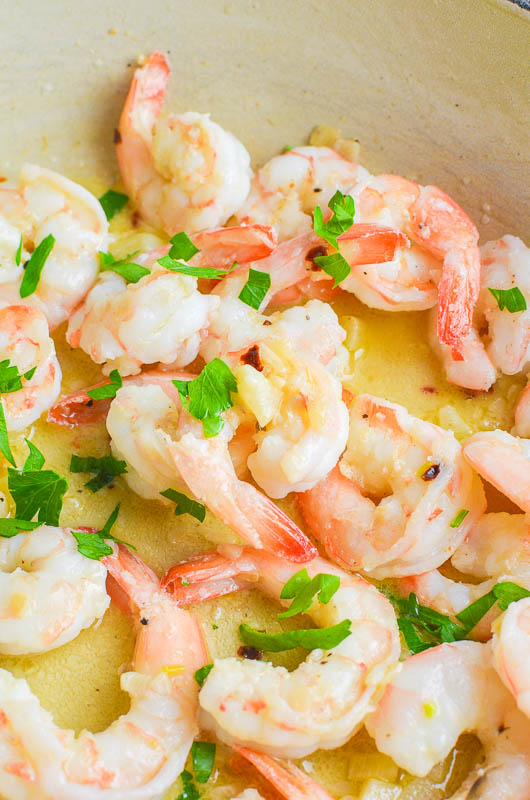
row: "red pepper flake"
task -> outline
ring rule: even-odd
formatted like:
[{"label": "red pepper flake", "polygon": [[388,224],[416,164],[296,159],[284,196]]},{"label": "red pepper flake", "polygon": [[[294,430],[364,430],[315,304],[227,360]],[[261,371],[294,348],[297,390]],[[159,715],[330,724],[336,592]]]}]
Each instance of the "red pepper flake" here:
[{"label": "red pepper flake", "polygon": [[114,144],[120,144],[122,141],[122,137],[120,132],[118,128],[114,128],[113,140]]},{"label": "red pepper flake", "polygon": [[439,475],[440,471],[440,465],[436,464],[432,464],[431,466],[427,468],[421,476],[422,480],[428,482],[433,480]]},{"label": "red pepper flake", "polygon": [[321,245],[311,248],[306,255],[306,260],[312,262],[311,271],[319,271],[320,267],[315,263],[314,259],[317,257],[327,256],[328,252],[328,248],[324,245]]},{"label": "red pepper flake", "polygon": [[262,372],[264,368],[260,356],[259,347],[256,345],[252,345],[246,353],[241,356],[241,361],[245,364],[249,365],[258,371]]},{"label": "red pepper flake", "polygon": [[421,386],[421,391],[425,394],[438,394],[438,390],[437,387],[433,386],[423,386],[422,388]]},{"label": "red pepper flake", "polygon": [[253,646],[248,645],[244,645],[239,648],[237,652],[239,657],[245,658],[251,660],[263,660],[263,651]]}]

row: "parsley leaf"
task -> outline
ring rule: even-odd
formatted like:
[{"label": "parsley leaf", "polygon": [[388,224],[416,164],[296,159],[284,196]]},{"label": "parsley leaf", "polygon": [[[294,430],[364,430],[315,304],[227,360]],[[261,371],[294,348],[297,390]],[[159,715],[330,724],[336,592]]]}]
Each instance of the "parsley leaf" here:
[{"label": "parsley leaf", "polygon": [[202,689],[202,687],[206,679],[213,668],[214,665],[211,663],[205,665],[199,669],[194,673],[194,679]]},{"label": "parsley leaf", "polygon": [[38,513],[38,522],[54,526],[58,525],[63,502],[63,498],[68,486],[67,480],[53,470],[43,470],[44,457],[38,449],[26,440],[30,453],[22,470],[8,468],[8,487],[16,506],[16,518],[30,521]]},{"label": "parsley leaf", "polygon": [[237,392],[237,383],[235,377],[227,365],[220,358],[215,358],[205,366],[198,377],[190,381],[173,380],[173,383],[178,390],[181,401],[193,417],[203,422],[204,435],[208,438],[217,434],[225,424],[219,415],[224,411],[233,406],[230,392]]},{"label": "parsley leaf", "polygon": [[179,232],[170,239],[172,246],[170,249],[169,254],[170,258],[177,260],[182,259],[183,261],[187,261],[200,251],[193,243],[185,232]]},{"label": "parsley leaf", "polygon": [[0,450],[8,462],[16,467],[16,463],[10,447],[4,410],[2,399],[0,397]]},{"label": "parsley leaf", "polygon": [[520,288],[516,286],[508,290],[491,288],[487,289],[493,296],[497,302],[498,306],[501,311],[506,308],[510,313],[515,313],[527,310],[527,305],[525,297]]},{"label": "parsley leaf", "polygon": [[524,588],[510,581],[508,581],[499,583],[491,590],[495,595],[498,601],[499,607],[503,610],[505,610],[511,602],[516,602],[519,600],[530,596],[530,592]]},{"label": "parsley leaf", "polygon": [[15,255],[15,260],[16,266],[19,266],[21,262],[22,252],[23,243],[23,239],[22,235],[21,235],[18,247],[17,248]]},{"label": "parsley leaf", "polygon": [[98,458],[94,457],[82,457],[75,454],[71,455],[70,471],[74,473],[85,472],[95,473],[95,477],[84,484],[88,489],[94,493],[111,483],[115,477],[127,472],[127,466],[125,461],[118,460],[112,456],[106,456]]},{"label": "parsley leaf", "polygon": [[325,272],[334,278],[333,288],[335,288],[350,274],[351,270],[350,266],[342,254],[338,252],[333,254],[325,256],[316,256],[313,261]]},{"label": "parsley leaf", "polygon": [[355,213],[355,203],[352,197],[337,190],[328,203],[328,207],[334,212],[331,218],[324,225],[322,211],[319,205],[315,208],[314,215],[313,227],[316,234],[325,240],[338,250],[339,246],[337,240],[340,235],[350,229],[353,225]]},{"label": "parsley leaf", "polygon": [[185,770],[180,775],[183,787],[183,791],[178,796],[177,800],[200,800],[200,795],[193,781],[193,777],[189,771]]},{"label": "parsley leaf", "polygon": [[112,398],[116,396],[118,389],[122,387],[123,383],[122,377],[117,369],[111,370],[109,377],[111,382],[87,391],[87,393],[92,399],[97,400]]},{"label": "parsley leaf", "polygon": [[19,293],[21,298],[27,297],[34,293],[38,284],[42,270],[55,244],[55,238],[51,233],[38,244],[25,266],[24,275],[20,286]]},{"label": "parsley leaf", "polygon": [[[307,570],[303,569],[291,578],[284,587],[282,591],[281,597],[284,598],[294,597],[293,601],[288,609],[284,612],[278,614],[278,619],[290,618],[298,614],[305,614],[310,608],[316,595],[320,603],[327,604],[331,599],[338,589],[340,585],[340,577],[333,575],[320,573],[304,584],[292,595],[293,579],[302,574],[307,575]],[[287,590],[287,594],[283,593]]]},{"label": "parsley leaf", "polygon": [[118,516],[121,503],[118,503],[109,516],[102,529],[94,532],[79,530],[70,530],[78,544],[78,551],[86,557],[95,560],[107,555],[111,555],[113,551],[112,547],[105,542],[106,539],[123,544],[134,550],[136,549],[133,545],[122,541],[111,534],[111,530]]},{"label": "parsley leaf", "polygon": [[129,199],[127,195],[113,190],[108,190],[98,199],[109,222],[117,213],[119,213],[127,203]]},{"label": "parsley leaf", "polygon": [[346,619],[336,625],[325,628],[309,629],[302,629],[276,634],[269,634],[258,631],[245,624],[240,625],[239,631],[242,641],[261,650],[272,652],[279,652],[300,646],[308,650],[321,649],[327,650],[335,647],[351,634],[351,621]]},{"label": "parsley leaf", "polygon": [[195,267],[174,259],[169,254],[158,259],[158,263],[166,269],[171,271],[193,277],[209,279],[220,279],[225,277],[230,270],[225,270],[216,268],[202,267]]},{"label": "parsley leaf", "polygon": [[143,277],[150,274],[150,270],[146,267],[140,265],[130,261],[139,251],[128,255],[123,259],[117,261],[111,253],[106,253],[102,251],[98,251],[100,266],[100,272],[112,271],[118,274],[122,277],[129,283],[137,283]]},{"label": "parsley leaf", "polygon": [[450,528],[456,528],[460,526],[469,513],[469,509],[461,509],[450,523]]},{"label": "parsley leaf", "polygon": [[214,764],[216,749],[215,743],[194,741],[192,745],[191,752],[192,761],[195,778],[198,783],[205,783],[209,780]]},{"label": "parsley leaf", "polygon": [[201,522],[204,521],[206,513],[206,507],[202,504],[191,499],[182,493],[170,488],[160,493],[160,494],[176,504],[174,512],[175,516],[179,516],[184,514],[188,514]]},{"label": "parsley leaf", "polygon": [[43,523],[37,521],[31,522],[14,518],[2,518],[0,521],[0,537],[9,538],[16,536],[16,535],[21,532],[34,530]]},{"label": "parsley leaf", "polygon": [[248,278],[238,297],[243,302],[249,306],[257,310],[261,304],[271,286],[271,277],[269,273],[263,272],[250,268]]},{"label": "parsley leaf", "polygon": [[22,387],[22,378],[29,381],[33,376],[36,370],[36,366],[21,375],[18,371],[18,368],[10,363],[9,359],[6,359],[0,362],[0,394],[5,394],[14,392],[20,390]]}]

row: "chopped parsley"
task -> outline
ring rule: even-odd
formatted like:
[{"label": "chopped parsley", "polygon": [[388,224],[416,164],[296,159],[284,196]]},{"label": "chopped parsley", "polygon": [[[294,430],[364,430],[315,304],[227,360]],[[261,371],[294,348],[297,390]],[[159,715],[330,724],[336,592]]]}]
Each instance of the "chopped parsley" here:
[{"label": "chopped parsley", "polygon": [[399,611],[398,624],[411,655],[441,644],[466,639],[472,630],[491,608],[497,603],[502,610],[506,609],[510,603],[530,596],[530,592],[514,583],[506,581],[497,584],[486,594],[455,615],[456,622],[450,617],[425,606],[420,605],[415,594],[411,593],[408,598],[393,598]]},{"label": "chopped parsley", "polygon": [[131,261],[131,259],[135,257],[139,251],[127,255],[124,259],[118,260],[110,253],[99,251],[100,272],[112,271],[118,274],[122,277],[129,283],[136,283],[142,278],[150,274],[150,270],[146,267],[142,266]]},{"label": "chopped parsley", "polygon": [[327,650],[334,648],[351,634],[351,621],[346,619],[335,625],[326,628],[308,629],[302,629],[276,634],[269,634],[256,630],[245,624],[241,624],[239,628],[240,637],[244,643],[265,651],[274,652],[279,652],[295,648],[299,646],[308,650],[320,649]]},{"label": "chopped parsley", "polygon": [[[354,222],[355,210],[355,203],[352,197],[337,190],[329,202],[328,206],[333,212],[332,217],[324,224],[322,211],[319,205],[315,207],[313,221],[313,227],[316,234],[324,239],[336,249],[339,250],[338,237],[351,228]],[[333,254],[324,256],[316,256],[313,261],[325,272],[334,278],[333,288],[339,285],[350,273],[351,269],[347,261],[341,253],[337,252]]]},{"label": "chopped parsley", "polygon": [[177,273],[193,277],[209,279],[220,279],[225,277],[229,271],[221,269],[205,267],[195,267],[174,259],[169,255],[165,255],[156,262],[166,269]]},{"label": "chopped parsley", "polygon": [[130,548],[136,550],[134,546],[119,539],[112,535],[111,530],[117,519],[120,507],[119,502],[109,516],[102,529],[94,532],[79,530],[71,530],[72,536],[76,539],[79,552],[86,557],[95,560],[113,553],[113,548],[104,540],[111,540],[118,543],[125,544]]},{"label": "chopped parsley", "polygon": [[200,796],[197,788],[194,783],[192,774],[185,769],[180,776],[183,788],[183,791],[178,796],[177,800],[200,800]]},{"label": "chopped parsley", "polygon": [[215,743],[198,741],[194,741],[192,745],[191,752],[192,761],[195,778],[198,783],[206,783],[209,779],[211,775],[215,759],[216,747]]},{"label": "chopped parsley", "polygon": [[15,260],[16,266],[19,266],[21,262],[22,255],[23,239],[22,235],[21,235],[18,247],[17,248],[15,255]]},{"label": "chopped parsley", "polygon": [[108,190],[98,199],[108,220],[109,221],[124,208],[129,199],[127,195],[113,190]]},{"label": "chopped parsley", "polygon": [[243,302],[254,309],[258,310],[271,285],[271,278],[269,273],[263,272],[250,268],[248,278],[238,297]]},{"label": "chopped parsley", "polygon": [[322,270],[334,278],[333,288],[335,288],[350,274],[351,270],[350,266],[342,254],[338,252],[333,254],[325,256],[316,256],[313,260]]},{"label": "chopped parsley", "polygon": [[98,387],[88,390],[87,393],[92,399],[97,400],[106,399],[115,397],[118,390],[123,384],[123,380],[118,370],[116,369],[111,371],[109,376],[110,382]]},{"label": "chopped parsley", "polygon": [[48,234],[37,246],[31,256],[25,265],[24,273],[19,292],[21,298],[25,298],[34,293],[39,282],[42,270],[55,244],[55,238],[52,234]]},{"label": "chopped parsley", "polygon": [[32,378],[36,370],[36,366],[21,375],[18,370],[18,368],[10,363],[9,359],[0,361],[0,394],[12,393],[21,389],[22,389],[22,378],[28,381]]},{"label": "chopped parsley", "polygon": [[126,462],[117,459],[112,456],[96,457],[82,457],[75,454],[71,455],[70,471],[74,473],[86,472],[89,473],[94,473],[95,477],[84,484],[90,491],[94,493],[111,483],[118,476],[127,472]]},{"label": "chopped parsley", "polygon": [[15,518],[2,518],[0,521],[0,537],[11,538],[21,532],[32,531],[38,527],[43,523],[36,521],[32,522]]},{"label": "chopped parsley", "polygon": [[187,261],[189,260],[200,251],[193,243],[185,232],[179,232],[173,236],[170,240],[172,246],[169,251],[169,256],[174,260],[180,260]]},{"label": "chopped parsley", "polygon": [[516,286],[508,290],[491,288],[487,289],[493,296],[497,302],[498,306],[501,311],[506,308],[510,313],[515,313],[527,310],[527,305],[525,297],[520,288]]},{"label": "chopped parsley", "polygon": [[4,410],[2,399],[0,397],[0,450],[6,459],[12,466],[16,466],[16,463],[10,447]]},{"label": "chopped parsley", "polygon": [[36,447],[26,440],[30,453],[22,469],[8,468],[8,487],[16,506],[16,519],[31,521],[37,513],[38,522],[54,526],[58,526],[64,495],[68,487],[66,479],[53,470],[43,470],[44,456]]},{"label": "chopped parsley", "polygon": [[214,665],[211,663],[205,665],[199,669],[194,673],[194,679],[202,689],[203,684],[213,668]]},{"label": "chopped parsley", "polygon": [[450,523],[450,528],[458,528],[462,523],[469,513],[469,509],[461,509]]},{"label": "chopped parsley", "polygon": [[280,595],[281,599],[289,599],[294,598],[288,610],[277,615],[279,619],[289,618],[298,614],[304,614],[309,610],[316,595],[319,602],[325,604],[329,602],[340,586],[340,580],[338,576],[320,573],[311,580],[305,568],[293,576],[284,586]]},{"label": "chopped parsley", "polygon": [[204,521],[206,513],[206,507],[202,504],[191,499],[182,493],[170,488],[160,493],[164,497],[175,503],[175,508],[174,513],[176,517],[184,514],[189,514],[200,522]]},{"label": "chopped parsley", "polygon": [[209,438],[218,434],[223,427],[224,423],[220,414],[234,405],[230,394],[237,391],[237,383],[235,377],[227,365],[220,358],[215,358],[205,366],[198,377],[190,381],[174,380],[173,383],[178,390],[181,401],[194,418],[202,421],[205,438]]}]

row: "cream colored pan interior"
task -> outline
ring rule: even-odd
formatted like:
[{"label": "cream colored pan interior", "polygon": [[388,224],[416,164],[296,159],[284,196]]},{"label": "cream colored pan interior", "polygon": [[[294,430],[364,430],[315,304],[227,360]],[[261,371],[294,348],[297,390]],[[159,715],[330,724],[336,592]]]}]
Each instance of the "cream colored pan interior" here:
[{"label": "cream colored pan interior", "polygon": [[[169,54],[173,69],[170,100],[174,109],[206,111],[245,143],[256,165],[286,146],[305,142],[313,126],[324,122],[361,141],[361,161],[372,170],[395,172],[438,185],[454,196],[478,224],[484,240],[508,232],[528,238],[528,42],[530,15],[512,3],[494,0],[382,0],[378,2],[297,0],[92,0],[90,4],[72,0],[3,0],[0,58],[0,175],[14,178],[23,159],[51,167],[99,192],[119,179],[111,140],[138,56],[159,48]],[[424,315],[392,315],[368,311],[351,299],[336,310],[362,320],[361,345],[370,355],[356,369],[353,386],[405,404],[411,412],[441,424],[451,409],[460,415],[468,433],[480,427],[486,417],[494,424],[509,428],[515,395],[502,380],[488,398],[468,403],[460,391],[447,385],[425,341],[418,341],[418,326],[426,324]],[[229,531],[209,517],[202,526],[133,496],[122,483],[93,497],[81,488],[86,477],[67,474],[70,452],[102,455],[108,446],[104,428],[67,432],[38,422],[33,437],[53,467],[68,475],[71,489],[63,511],[63,524],[101,524],[119,499],[123,505],[116,534],[133,543],[152,567],[161,572],[175,562],[229,536]],[[0,665],[24,676],[60,725],[100,730],[126,708],[126,698],[119,690],[119,670],[130,657],[134,640],[130,626],[117,610],[111,608],[99,628],[86,631],[72,643],[40,657],[0,658]],[[214,654],[232,655],[239,645],[236,629],[241,619],[256,625],[270,623],[276,607],[249,593],[198,609]],[[352,753],[373,750],[365,733],[337,753],[310,756],[316,775],[336,797],[354,797],[362,782],[349,772]],[[95,381],[100,371],[86,358],[69,352],[61,328],[56,337],[64,374],[63,393]],[[203,796],[225,800],[242,789],[248,778],[225,774],[221,751],[219,776]],[[416,798],[440,798],[457,787],[458,774],[444,791],[439,775],[417,786]],[[478,748],[470,736],[459,747],[461,776]],[[438,395],[422,394],[418,388],[426,383],[440,386]],[[12,446],[20,462],[24,446],[17,440]],[[174,800],[180,791],[176,788],[166,796]],[[296,652],[285,663],[296,663]]]}]

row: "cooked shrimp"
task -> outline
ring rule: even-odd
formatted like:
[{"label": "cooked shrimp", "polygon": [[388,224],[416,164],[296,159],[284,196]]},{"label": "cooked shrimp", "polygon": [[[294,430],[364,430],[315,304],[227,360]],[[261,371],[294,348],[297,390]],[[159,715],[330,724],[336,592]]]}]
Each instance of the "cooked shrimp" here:
[{"label": "cooked shrimp", "polygon": [[67,340],[71,346],[80,347],[97,363],[103,364],[103,371],[107,374],[117,368],[122,375],[138,374],[142,365],[159,363],[176,368],[186,366],[196,358],[201,340],[207,330],[211,313],[218,305],[218,297],[198,292],[196,278],[168,271],[162,268],[156,268],[137,283],[129,284],[120,276],[112,272],[105,272],[69,321]]},{"label": "cooked shrimp", "polygon": [[530,718],[530,598],[526,598],[510,604],[502,616],[494,625],[493,649],[494,659],[494,666],[506,687],[512,692],[519,708],[526,716]]},{"label": "cooked shrimp", "polygon": [[460,352],[455,360],[452,348],[439,340],[437,333],[437,318],[436,313],[431,313],[429,328],[429,339],[432,349],[441,361],[445,371],[448,382],[459,386],[477,391],[487,391],[495,382],[497,378],[497,371],[489,356],[483,343],[476,330],[472,327],[466,337],[462,340]]},{"label": "cooked shrimp", "polygon": [[[234,746],[235,751],[250,762],[286,800],[332,800],[331,795],[304,772],[293,764],[276,759],[246,747]],[[239,796],[239,800],[260,800],[259,794],[247,795],[243,794]],[[245,790],[251,792],[256,790]]]},{"label": "cooked shrimp", "polygon": [[[455,581],[443,575],[436,569],[425,573],[400,579],[399,587],[407,595],[411,592],[416,594],[420,603],[445,614],[454,615],[485,594],[499,581],[511,581],[530,590],[530,516],[521,514],[491,513],[482,516],[452,556],[451,562],[462,574],[471,576],[473,582]],[[473,630],[473,638],[488,639],[491,635],[491,624],[500,611],[495,605]]]},{"label": "cooked shrimp", "polygon": [[297,351],[287,339],[269,339],[260,345],[259,350],[263,371],[259,371],[251,367],[237,369],[239,403],[254,415],[261,429],[253,438],[258,447],[248,458],[248,466],[255,481],[272,498],[284,497],[290,492],[299,492],[311,488],[333,468],[345,447],[348,434],[348,411],[342,399],[342,387],[339,381],[318,362]]},{"label": "cooked shrimp", "polygon": [[188,489],[238,535],[255,546],[271,549],[294,561],[307,561],[316,554],[314,547],[294,523],[268,498],[248,483],[238,478],[234,470],[227,440],[232,434],[229,420],[235,418],[228,411],[225,415],[226,424],[218,436],[208,439],[203,438],[201,425],[182,409],[177,391],[168,379],[166,385],[147,385],[140,387],[129,384],[118,391],[106,417],[113,453],[128,462],[127,482],[140,496],[166,501],[159,494],[168,488]]},{"label": "cooked shrimp", "polygon": [[[0,188],[0,214],[10,226],[16,228],[23,241],[22,265],[36,245],[51,233],[55,238],[55,244],[45,263],[35,292],[27,301],[33,304],[38,303],[43,309],[52,329],[66,320],[94,283],[98,273],[98,250],[108,250],[108,223],[102,208],[96,198],[81,186],[50,170],[26,163],[20,170],[18,190]],[[21,269],[12,287],[18,294],[18,281],[22,273]],[[16,247],[11,254],[14,264]],[[11,230],[10,243],[14,238]]]},{"label": "cooked shrimp", "polygon": [[[193,673],[207,661],[200,629],[189,613],[180,609],[166,593],[160,591],[158,577],[136,557],[120,546],[118,554],[104,559],[109,572],[134,605],[138,632],[132,670],[121,675],[121,687],[131,695],[131,709],[113,722],[107,730],[94,734],[84,730],[77,738],[72,730],[60,730],[55,724],[50,713],[42,708],[24,679],[16,679],[8,671],[0,670],[0,706],[2,722],[0,738],[4,746],[17,747],[20,760],[17,764],[3,762],[0,766],[0,791],[13,799],[37,796],[57,800],[77,800],[99,798],[118,800],[160,797],[176,779],[183,768],[197,728],[196,715],[198,687]],[[15,779],[17,792],[12,788]]]},{"label": "cooked shrimp", "polygon": [[458,794],[454,797],[471,797],[483,800],[528,800],[530,781],[530,723],[515,707],[513,700],[493,670],[489,646],[475,642],[461,641],[432,648],[409,658],[388,685],[376,711],[365,719],[367,730],[375,738],[378,749],[393,758],[398,765],[414,774],[424,776],[451,751],[461,733],[472,730],[482,740],[487,762],[471,778],[472,791],[467,795]]},{"label": "cooked shrimp", "polygon": [[107,571],[101,562],[84,557],[79,553],[74,537],[65,529],[44,525],[29,532],[21,533],[11,538],[0,538],[0,652],[13,655],[45,652],[73,640],[81,631],[103,615],[110,602],[105,586]]},{"label": "cooked shrimp", "polygon": [[251,174],[249,156],[243,145],[231,134],[209,119],[209,115],[190,112],[160,116],[170,76],[170,67],[164,55],[157,51],[148,57],[143,67],[136,70],[119,123],[116,150],[123,183],[143,218],[149,223],[170,233],[184,230],[190,233],[223,225],[242,203],[249,191]]},{"label": "cooked shrimp", "polygon": [[[311,490],[299,495],[298,500],[309,531],[323,543],[330,558],[348,569],[361,570],[376,578],[414,574],[442,564],[465,538],[473,523],[485,511],[485,498],[481,483],[464,461],[460,446],[451,433],[411,415],[403,407],[369,395],[359,395],[350,406],[350,424],[347,448],[338,466]],[[458,526],[451,525],[462,508],[469,512]],[[373,499],[380,498],[378,505]]]},{"label": "cooked shrimp", "polygon": [[253,178],[249,195],[237,212],[237,217],[240,221],[272,225],[277,231],[280,242],[292,238],[312,228],[312,213],[317,205],[325,207],[338,189],[346,193],[369,173],[362,167],[345,159],[332,149],[327,147],[304,146],[295,148],[281,155],[275,156],[261,168]]},{"label": "cooked shrimp", "polygon": [[[471,329],[473,312],[480,290],[480,256],[477,244],[478,233],[473,223],[461,208],[446,194],[436,186],[423,186],[396,175],[378,175],[360,183],[352,192],[356,202],[356,221],[386,224],[404,232],[419,248],[442,262],[438,291],[438,338],[459,353],[463,341]],[[428,283],[437,280],[434,263],[426,256],[414,251],[407,263],[405,289],[419,279],[421,289],[425,292],[428,288]],[[428,290],[422,308],[429,307],[427,300],[431,296]],[[414,279],[416,262],[422,265]],[[411,278],[407,277],[407,270],[411,271]]]},{"label": "cooked shrimp", "polygon": [[[56,356],[54,343],[50,336],[47,320],[41,310],[29,305],[8,305],[0,309],[0,361],[8,359],[11,366],[16,367],[21,377],[22,388],[3,395],[0,401],[3,405],[7,428],[11,431],[22,430],[39,418],[56,400],[60,392],[61,370]],[[22,376],[35,367],[33,375],[27,379]]]},{"label": "cooked shrimp", "polygon": [[[293,673],[266,662],[229,658],[217,659],[200,693],[201,723],[228,744],[239,743],[270,754],[287,757],[302,757],[319,748],[333,749],[342,745],[354,734],[366,714],[375,707],[377,697],[396,665],[400,652],[399,638],[394,611],[386,598],[361,577],[349,575],[318,556],[305,566],[310,576],[325,573],[340,576],[340,587],[327,605],[314,602],[308,613],[319,628],[336,624],[348,618],[352,623],[352,634],[330,651],[314,650]],[[271,553],[232,546],[196,558],[170,569],[162,584],[185,604],[245,587],[258,587],[268,595],[278,600],[283,586],[297,572],[298,567]]]},{"label": "cooked shrimp", "polygon": [[470,438],[463,444],[463,453],[466,459],[478,473],[524,510],[530,513],[530,441],[512,436],[504,431],[479,432]]}]

